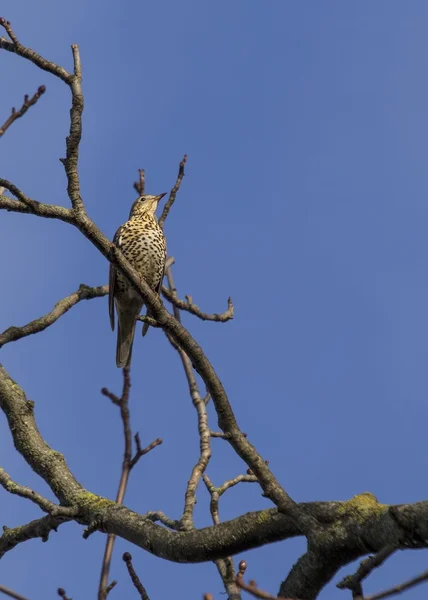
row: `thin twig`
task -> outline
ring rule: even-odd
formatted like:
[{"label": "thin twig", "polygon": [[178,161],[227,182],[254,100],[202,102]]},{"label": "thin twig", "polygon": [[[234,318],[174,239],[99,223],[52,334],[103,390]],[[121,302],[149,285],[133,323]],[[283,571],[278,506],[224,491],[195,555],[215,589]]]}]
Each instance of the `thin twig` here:
[{"label": "thin twig", "polygon": [[192,300],[191,296],[186,295],[186,301],[179,299],[174,292],[162,285],[162,293],[166,299],[178,308],[186,311],[205,321],[226,322],[234,318],[234,306],[231,297],[228,298],[228,309],[222,313],[213,313],[211,314],[203,312]]},{"label": "thin twig", "polygon": [[428,571],[425,571],[418,576],[417,576],[407,581],[397,585],[393,587],[378,593],[365,597],[365,600],[381,600],[384,598],[399,594],[415,586],[428,580]]},{"label": "thin twig", "polygon": [[[210,505],[210,512],[214,525],[220,525],[219,506],[219,499],[227,490],[241,482],[257,482],[257,478],[252,475],[240,475],[231,480],[226,481],[218,489],[213,485],[208,475],[204,473],[203,479],[211,498]],[[240,588],[236,584],[235,570],[232,557],[224,557],[226,558],[214,561],[224,585],[226,592],[231,600],[241,600]]]},{"label": "thin twig", "polygon": [[34,105],[45,91],[46,87],[42,84],[30,100],[28,95],[24,95],[24,102],[21,107],[17,112],[13,106],[11,114],[2,126],[0,126],[0,137],[3,136],[6,131],[12,124],[15,121],[21,117],[27,112],[30,107]]},{"label": "thin twig", "polygon": [[126,552],[123,555],[123,559],[126,564],[131,580],[140,595],[141,600],[150,600],[150,599],[145,588],[138,577],[132,564],[132,557],[130,553]]},{"label": "thin twig", "polygon": [[161,325],[154,319],[145,315],[138,315],[136,319],[144,323],[148,323],[151,327],[157,328],[161,328]]},{"label": "thin twig", "polygon": [[176,182],[170,193],[169,198],[165,205],[162,213],[159,219],[159,225],[163,228],[164,223],[175,200],[176,196],[181,184],[182,180],[184,176],[184,169],[187,159],[186,153],[180,163]]},{"label": "thin twig", "polygon": [[180,530],[180,521],[175,520],[171,519],[165,515],[162,511],[149,511],[143,516],[155,523],[156,522],[160,522],[167,527],[173,530],[178,531]]},{"label": "thin twig", "polygon": [[[194,373],[192,364],[188,356],[180,347],[176,346],[182,362],[189,388],[189,392],[194,406],[197,412],[198,422],[198,429],[200,441],[200,455],[198,460],[193,469],[186,488],[185,497],[185,504],[182,516],[180,520],[183,530],[191,530],[194,526],[193,515],[194,507],[196,503],[196,490],[200,480],[207,466],[211,456],[210,440],[211,436],[208,421],[206,406],[200,394]],[[176,294],[171,268],[167,268],[166,274],[169,288],[172,294]],[[177,321],[181,322],[180,309],[175,305],[173,305],[174,315]]]},{"label": "thin twig", "polygon": [[362,561],[357,571],[354,575],[347,575],[342,581],[338,583],[336,587],[340,589],[347,589],[359,593],[358,587],[365,578],[376,568],[380,566],[398,549],[396,545],[387,545],[374,555]]},{"label": "thin twig", "polygon": [[0,585],[0,592],[16,600],[28,600],[27,598],[2,585]]},{"label": "thin twig", "polygon": [[70,598],[66,595],[66,591],[62,588],[58,588],[57,591],[58,596],[63,600],[73,600]]},{"label": "thin twig", "polygon": [[108,292],[108,286],[91,287],[81,284],[77,291],[62,299],[56,303],[52,311],[37,319],[36,319],[25,325],[20,327],[12,326],[5,330],[0,336],[0,348],[4,345],[10,342],[16,341],[24,337],[43,331],[55,322],[70,309],[81,301],[105,296]]},{"label": "thin twig", "polygon": [[258,588],[256,582],[252,579],[248,584],[244,582],[243,577],[245,573],[247,566],[247,562],[242,560],[239,564],[239,571],[235,579],[236,583],[239,587],[247,592],[253,596],[262,600],[293,600],[291,599],[286,599],[282,597],[275,596]]},{"label": "thin twig", "polygon": [[[120,398],[105,388],[102,389],[102,394],[109,398],[114,404],[120,408],[120,413],[123,427],[124,441],[124,452],[121,475],[116,500],[117,505],[123,503],[131,470],[136,465],[140,458],[162,443],[162,439],[158,438],[145,448],[141,448],[140,438],[138,432],[135,436],[136,452],[132,457],[132,433],[130,424],[129,401],[129,395],[131,384],[129,368],[124,368],[123,373],[124,379],[122,393]],[[109,592],[115,585],[108,585],[108,580],[113,550],[116,536],[112,534],[108,534],[102,565],[98,594],[98,600],[105,600]]]}]

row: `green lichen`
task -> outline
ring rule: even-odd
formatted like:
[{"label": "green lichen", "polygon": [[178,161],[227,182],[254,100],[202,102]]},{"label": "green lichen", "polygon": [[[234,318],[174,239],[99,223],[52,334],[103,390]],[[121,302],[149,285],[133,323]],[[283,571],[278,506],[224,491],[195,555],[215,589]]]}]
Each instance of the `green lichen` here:
[{"label": "green lichen", "polygon": [[84,509],[89,509],[95,511],[101,511],[117,506],[115,502],[87,491],[82,491],[76,498],[78,506],[82,507]]},{"label": "green lichen", "polygon": [[263,510],[259,512],[257,516],[257,522],[260,523],[266,522],[272,518],[272,512],[268,510]]},{"label": "green lichen", "polygon": [[376,514],[382,514],[389,506],[379,503],[375,495],[369,492],[363,492],[342,503],[338,510],[339,515],[346,517],[349,517],[355,520],[359,523],[363,523],[367,518],[372,517]]}]

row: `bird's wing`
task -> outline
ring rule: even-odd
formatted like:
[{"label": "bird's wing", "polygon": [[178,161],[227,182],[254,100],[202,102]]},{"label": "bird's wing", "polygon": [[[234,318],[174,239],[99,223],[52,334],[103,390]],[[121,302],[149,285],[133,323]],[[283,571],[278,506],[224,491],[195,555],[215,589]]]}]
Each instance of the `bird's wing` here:
[{"label": "bird's wing", "polygon": [[167,255],[166,250],[165,253],[165,257],[162,274],[160,281],[156,289],[155,288],[156,293],[160,296],[164,277],[165,277],[165,267]]},{"label": "bird's wing", "polygon": [[110,263],[109,276],[109,314],[111,327],[114,332],[115,324],[114,301],[114,291],[116,276],[116,270],[114,266]]},{"label": "bird's wing", "polygon": [[[115,290],[116,276],[117,272],[115,267],[110,263],[109,276],[109,314],[111,327],[114,332],[115,324],[114,301]],[[121,245],[121,240],[122,226],[117,231],[113,239],[113,242],[119,249]]]},{"label": "bird's wing", "polygon": [[[165,248],[165,257],[162,274],[158,285],[155,289],[154,291],[160,296],[161,294],[161,290],[165,273],[165,267],[167,256],[167,252]],[[150,326],[148,323],[144,323],[143,326],[142,331],[142,335],[145,336]],[[148,308],[145,316],[152,317],[151,311]]]}]

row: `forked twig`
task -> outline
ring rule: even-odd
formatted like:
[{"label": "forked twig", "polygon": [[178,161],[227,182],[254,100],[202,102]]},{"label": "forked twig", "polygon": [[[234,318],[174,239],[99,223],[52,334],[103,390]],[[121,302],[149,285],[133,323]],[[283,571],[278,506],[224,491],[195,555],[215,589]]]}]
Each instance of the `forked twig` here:
[{"label": "forked twig", "polygon": [[[129,401],[129,396],[131,384],[129,368],[124,368],[123,373],[124,379],[122,393],[120,398],[105,388],[102,389],[102,394],[109,398],[120,410],[124,436],[124,452],[121,475],[115,503],[122,504],[124,500],[130,473],[133,468],[138,462],[140,458],[162,443],[162,439],[158,438],[145,448],[141,448],[140,438],[138,432],[135,436],[136,452],[132,456],[132,433],[130,424]],[[108,584],[108,580],[113,550],[116,536],[113,534],[108,534],[102,565],[98,594],[98,600],[105,600],[108,594],[114,586],[115,582]]]},{"label": "forked twig", "polygon": [[0,137],[3,136],[6,131],[12,124],[14,122],[25,114],[31,106],[35,105],[41,95],[45,93],[46,89],[45,85],[41,85],[36,92],[30,99],[28,95],[24,95],[24,102],[21,107],[18,111],[13,107],[11,113],[9,117],[0,128]]}]

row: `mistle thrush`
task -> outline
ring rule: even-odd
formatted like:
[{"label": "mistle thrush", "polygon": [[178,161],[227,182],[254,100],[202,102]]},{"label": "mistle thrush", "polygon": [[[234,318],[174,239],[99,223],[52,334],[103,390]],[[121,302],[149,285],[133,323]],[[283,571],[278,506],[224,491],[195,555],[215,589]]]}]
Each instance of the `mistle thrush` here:
[{"label": "mistle thrush", "polygon": [[[140,197],[133,203],[130,213],[129,220],[118,229],[113,240],[114,244],[119,248],[130,263],[142,276],[150,287],[159,294],[163,279],[166,257],[166,241],[162,230],[157,221],[155,214],[158,204],[165,194],[156,196],[150,195],[144,195]],[[116,361],[117,367],[122,368],[130,365],[136,320],[143,306],[142,299],[125,278],[114,266],[110,264],[109,285],[109,313],[112,330],[114,330],[114,303],[118,316],[118,327]],[[147,332],[149,325],[145,322],[142,331],[143,337]],[[146,313],[150,317],[150,310]]]}]

